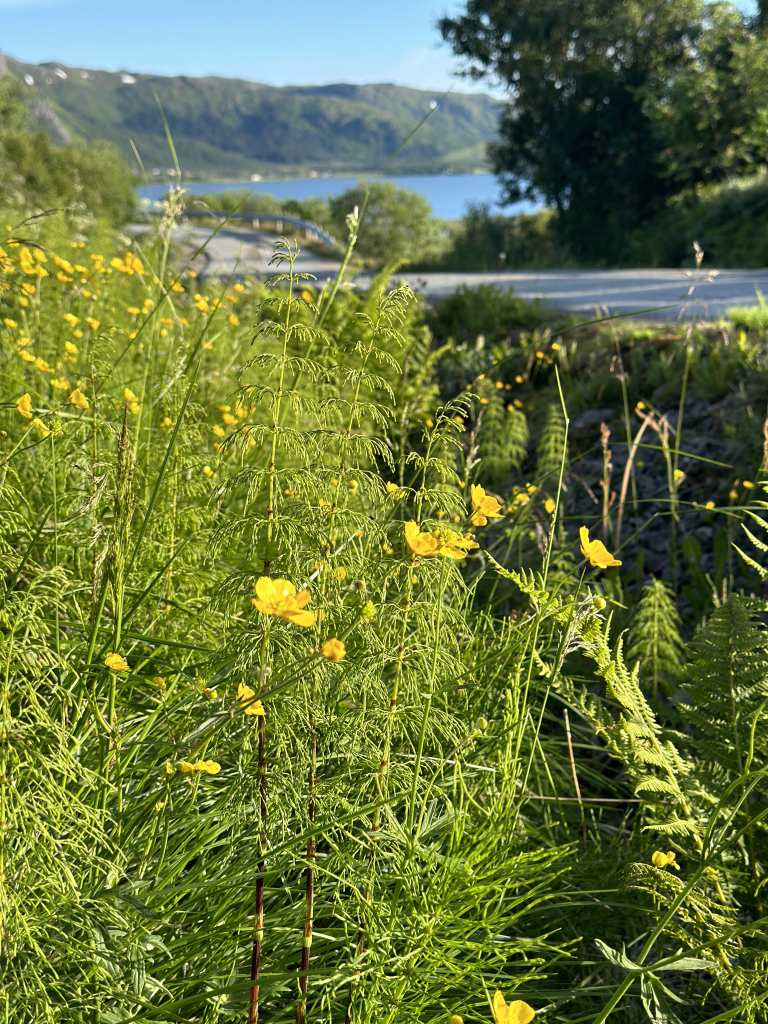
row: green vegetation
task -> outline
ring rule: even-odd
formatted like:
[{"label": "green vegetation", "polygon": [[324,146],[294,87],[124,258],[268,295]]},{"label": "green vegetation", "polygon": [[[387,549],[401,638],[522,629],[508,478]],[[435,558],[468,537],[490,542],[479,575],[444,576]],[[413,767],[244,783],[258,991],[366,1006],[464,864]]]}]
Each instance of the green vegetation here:
[{"label": "green vegetation", "polygon": [[[279,243],[273,281],[199,282],[173,255],[169,227],[183,200],[174,192],[154,234],[129,249],[103,222],[73,223],[65,213],[32,220],[4,197],[0,277],[2,592],[0,596],[0,1011],[13,1023],[357,1021],[524,1024],[535,1018],[555,1022],[766,1022],[764,881],[768,857],[764,781],[768,766],[768,630],[764,624],[766,528],[764,425],[768,343],[764,320],[655,330],[612,321],[587,330],[543,321],[542,313],[501,292],[463,292],[426,318],[406,287],[360,295],[337,282],[322,293],[292,270],[293,250]],[[348,221],[350,253],[362,228],[354,214]]]},{"label": "green vegetation", "polygon": [[408,263],[429,258],[445,247],[445,235],[438,222],[433,218],[430,205],[420,194],[397,186],[392,181],[363,182],[329,201],[331,219],[338,236],[345,237],[345,220],[350,211],[356,208],[364,213],[354,253],[368,266],[379,269],[386,264]]},{"label": "green vegetation", "polygon": [[[315,171],[348,172],[377,171],[440,95],[389,85],[302,87],[275,88],[241,80],[120,74],[54,65],[27,65],[8,59],[9,68],[19,77],[30,74],[35,84],[28,92],[44,101],[47,126],[51,113],[59,118],[64,130],[86,141],[108,140],[132,161],[131,139],[149,171],[170,167],[165,133],[154,95],[162,102],[185,177],[208,179],[246,178],[255,173],[280,176]],[[498,121],[497,103],[488,96],[452,93],[393,164],[399,172],[438,173],[448,167],[459,173],[486,168],[486,145],[494,136]],[[67,76],[59,77],[53,70],[57,68]]]},{"label": "green vegetation", "polygon": [[[557,211],[556,235],[578,262],[611,266],[649,259],[676,262],[673,246],[652,247],[670,225],[680,223],[679,206],[707,222],[707,209],[699,204],[697,189],[755,175],[765,164],[768,153],[764,101],[768,69],[768,38],[765,18],[750,19],[731,4],[698,0],[586,0],[574,5],[555,0],[519,0],[501,5],[491,0],[468,0],[464,14],[441,20],[442,32],[473,78],[496,77],[509,86],[512,98],[503,114],[492,162],[505,184],[509,200],[536,195]],[[636,233],[656,217],[659,222],[647,230],[648,245],[632,251]],[[741,246],[730,245],[737,261]],[[679,241],[683,252],[691,238]]]},{"label": "green vegetation", "polygon": [[30,133],[31,118],[23,100],[23,91],[10,76],[0,76],[0,203],[26,209],[31,216],[54,207],[67,207],[71,221],[80,220],[92,229],[94,219],[117,226],[127,222],[134,206],[134,182],[132,174],[115,147],[103,141],[90,146],[72,143],[58,148],[44,132]]},{"label": "green vegetation", "polygon": [[433,261],[439,258],[449,246],[449,235],[442,223],[434,218],[429,203],[417,192],[399,187],[394,182],[378,180],[361,182],[327,202],[317,198],[278,200],[265,193],[234,190],[189,198],[189,207],[199,212],[209,209],[227,212],[282,213],[300,217],[320,225],[339,239],[347,238],[347,216],[356,208],[365,212],[355,247],[355,260],[376,271],[386,265],[395,266]]}]

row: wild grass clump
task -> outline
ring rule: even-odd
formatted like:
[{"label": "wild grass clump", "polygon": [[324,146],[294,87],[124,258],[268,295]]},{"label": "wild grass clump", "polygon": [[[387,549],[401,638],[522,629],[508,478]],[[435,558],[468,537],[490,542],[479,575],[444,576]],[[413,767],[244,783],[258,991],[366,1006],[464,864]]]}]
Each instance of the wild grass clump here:
[{"label": "wild grass clump", "polygon": [[[498,1021],[662,1021],[765,1020],[766,707],[767,640],[762,597],[765,504],[756,485],[706,509],[685,490],[699,455],[686,453],[681,424],[622,368],[637,357],[632,336],[577,341],[541,328],[481,345],[447,339],[436,347],[410,290],[377,282],[366,296],[333,285],[322,293],[294,269],[295,243],[277,244],[271,281],[200,281],[173,255],[169,232],[182,194],[174,193],[153,237],[106,252],[82,232],[64,241],[54,219],[10,225],[2,249],[2,595],[0,599],[0,926],[5,1020],[89,1024],[129,1021]],[[739,348],[693,331],[667,348],[690,393],[738,378]],[[629,433],[587,439],[573,423],[600,374],[615,384]],[[722,565],[709,567],[709,535],[687,531],[688,515],[729,524]],[[669,569],[649,580],[642,564],[643,537],[659,524]],[[639,471],[638,451],[662,468],[649,482]],[[748,371],[756,380],[765,359],[758,344]]]}]

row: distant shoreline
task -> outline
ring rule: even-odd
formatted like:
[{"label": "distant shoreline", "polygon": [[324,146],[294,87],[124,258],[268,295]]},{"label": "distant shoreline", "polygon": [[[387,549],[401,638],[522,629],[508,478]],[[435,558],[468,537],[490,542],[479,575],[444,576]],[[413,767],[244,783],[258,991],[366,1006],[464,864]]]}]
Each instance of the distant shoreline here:
[{"label": "distant shoreline", "polygon": [[[374,168],[362,169],[348,168],[330,171],[324,171],[313,174],[304,167],[288,168],[284,174],[262,175],[252,184],[261,185],[297,180],[315,180],[319,182],[330,179],[349,178],[381,177],[388,180],[406,177],[425,178],[480,177],[493,174],[490,168],[477,168],[472,170],[450,171],[439,170],[429,171],[393,171],[386,174]],[[231,185],[241,186],[245,183],[242,177],[209,175],[182,171],[182,185],[194,184]],[[160,175],[148,174],[150,184],[174,184],[176,180],[176,173],[166,169]]]},{"label": "distant shoreline", "polygon": [[[466,214],[468,205],[487,205],[492,211],[509,215],[532,212],[540,207],[528,200],[501,208],[501,186],[493,174],[399,174],[386,175],[386,180],[421,194],[426,198],[432,208],[434,216],[444,221],[458,221]],[[234,180],[216,182],[209,179],[201,182],[182,180],[182,186],[194,194],[216,193],[231,190],[251,190],[278,200],[319,198],[326,200],[353,187],[365,174],[356,172],[349,176],[307,176],[286,179]],[[157,199],[166,192],[172,181],[150,180],[149,191],[145,184],[136,190],[141,198]]]}]

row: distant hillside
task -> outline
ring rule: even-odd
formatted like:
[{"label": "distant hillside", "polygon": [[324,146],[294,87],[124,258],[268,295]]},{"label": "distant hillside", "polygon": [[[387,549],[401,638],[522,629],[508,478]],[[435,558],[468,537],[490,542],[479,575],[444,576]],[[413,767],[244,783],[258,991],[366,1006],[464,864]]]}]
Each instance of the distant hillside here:
[{"label": "distant hillside", "polygon": [[[132,160],[130,140],[134,142],[148,171],[172,165],[154,93],[161,99],[184,173],[191,178],[239,178],[258,173],[264,176],[304,172],[372,171],[380,167],[440,95],[386,84],[275,88],[239,79],[174,77],[96,71],[57,64],[29,65],[7,58],[8,69],[30,85],[31,107],[41,126],[57,137],[111,140]],[[485,145],[496,135],[497,105],[490,96],[452,93],[399,156],[392,168],[402,173],[436,173],[449,168],[457,172],[485,169]]]}]

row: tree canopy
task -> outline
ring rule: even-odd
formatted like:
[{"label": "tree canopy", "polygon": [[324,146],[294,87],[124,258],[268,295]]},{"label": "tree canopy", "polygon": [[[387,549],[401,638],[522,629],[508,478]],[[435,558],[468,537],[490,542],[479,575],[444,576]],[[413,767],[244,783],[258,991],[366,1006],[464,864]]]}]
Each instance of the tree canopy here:
[{"label": "tree canopy", "polygon": [[758,17],[749,20],[728,4],[685,0],[468,0],[463,15],[442,19],[439,27],[471,77],[496,79],[510,89],[491,157],[511,203],[525,196],[542,198],[558,210],[559,231],[577,258],[620,263],[630,233],[662,209],[671,196],[704,183],[752,173],[764,165],[768,146],[764,100],[768,71],[768,46]]},{"label": "tree canopy", "polygon": [[397,261],[407,263],[419,259],[427,259],[440,248],[442,240],[439,226],[432,215],[432,210],[427,200],[418,193],[398,187],[394,182],[375,180],[367,184],[362,182],[330,200],[331,215],[337,238],[344,239],[346,235],[345,217],[356,207],[362,209],[367,189],[369,194],[355,252],[369,266],[378,267]]}]

